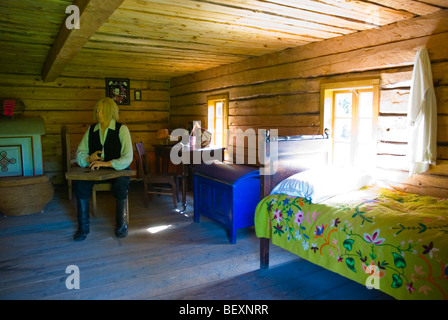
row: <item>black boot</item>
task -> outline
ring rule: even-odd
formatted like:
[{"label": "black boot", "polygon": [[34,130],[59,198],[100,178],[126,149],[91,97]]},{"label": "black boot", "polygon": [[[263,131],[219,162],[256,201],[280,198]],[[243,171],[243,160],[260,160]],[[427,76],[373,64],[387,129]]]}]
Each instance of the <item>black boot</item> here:
[{"label": "black boot", "polygon": [[122,238],[126,237],[128,232],[127,221],[127,205],[126,207],[127,200],[125,199],[117,199],[116,202],[116,228],[115,233],[118,238]]},{"label": "black boot", "polygon": [[89,212],[89,199],[78,199],[77,202],[77,207],[78,225],[78,229],[74,236],[74,240],[76,241],[80,241],[85,239],[87,235],[90,231]]}]

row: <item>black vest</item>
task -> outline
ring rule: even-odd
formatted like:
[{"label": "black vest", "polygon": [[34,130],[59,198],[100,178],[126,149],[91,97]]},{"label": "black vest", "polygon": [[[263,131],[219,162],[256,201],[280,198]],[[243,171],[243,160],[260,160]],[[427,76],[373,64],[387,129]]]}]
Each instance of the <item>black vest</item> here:
[{"label": "black vest", "polygon": [[[119,138],[119,132],[122,124],[117,122],[116,123],[115,130],[109,129],[104,144],[104,161],[109,161],[115,159],[121,158],[121,142]],[[89,135],[89,154],[92,154],[93,152],[102,150],[103,148],[101,144],[100,134],[100,130],[94,131],[96,124],[90,126]]]}]

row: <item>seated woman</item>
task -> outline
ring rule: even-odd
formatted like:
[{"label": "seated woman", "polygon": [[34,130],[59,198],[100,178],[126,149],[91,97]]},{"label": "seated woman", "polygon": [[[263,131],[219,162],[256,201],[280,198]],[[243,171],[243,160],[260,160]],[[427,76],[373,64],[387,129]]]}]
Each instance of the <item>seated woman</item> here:
[{"label": "seated woman", "polygon": [[[82,167],[90,167],[91,170],[96,170],[101,167],[111,167],[117,170],[128,170],[133,158],[133,154],[132,143],[130,133],[127,127],[117,121],[119,118],[117,104],[110,98],[103,98],[96,103],[94,110],[94,120],[99,123],[91,125],[80,142],[77,152],[77,162]],[[78,229],[74,236],[74,240],[79,241],[85,239],[90,230],[89,213],[89,200],[92,194],[92,189],[94,184],[103,182],[77,180],[74,184],[74,189],[77,199]],[[129,187],[130,177],[125,176],[106,181],[108,183],[112,183],[112,193],[116,200],[116,227],[115,232],[117,237],[122,238],[126,237],[128,230],[126,222],[127,213],[126,210],[126,201]]]}]

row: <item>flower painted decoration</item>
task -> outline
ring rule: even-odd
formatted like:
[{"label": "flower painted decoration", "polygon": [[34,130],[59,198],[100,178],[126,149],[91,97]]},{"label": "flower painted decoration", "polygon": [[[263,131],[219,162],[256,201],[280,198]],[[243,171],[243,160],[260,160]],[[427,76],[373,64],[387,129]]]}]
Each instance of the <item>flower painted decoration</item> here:
[{"label": "flower painted decoration", "polygon": [[337,227],[339,223],[340,223],[342,222],[338,219],[340,218],[335,218],[337,219],[332,219],[332,223],[331,226]]},{"label": "flower painted decoration", "polygon": [[383,238],[379,238],[379,229],[378,229],[374,231],[372,235],[370,235],[366,233],[364,233],[364,239],[369,243],[371,243],[377,245],[381,244],[386,240]]},{"label": "flower painted decoration", "polygon": [[297,214],[295,216],[295,222],[299,227],[302,222],[304,218],[304,213],[302,211],[298,210]]},{"label": "flower painted decoration", "polygon": [[304,241],[303,239],[302,244],[304,250],[308,250],[309,248],[309,241],[308,243],[305,239]]},{"label": "flower painted decoration", "polygon": [[316,226],[316,231],[314,233],[316,237],[321,237],[323,234],[325,227],[323,224],[320,226]]},{"label": "flower painted decoration", "polygon": [[430,258],[433,258],[434,253],[440,250],[438,248],[434,248],[433,246],[433,242],[429,242],[431,243],[427,246],[426,245],[422,245],[425,250],[424,249],[423,254],[429,254]]},{"label": "flower painted decoration", "polygon": [[293,208],[288,208],[288,210],[286,211],[288,218],[292,217],[293,213],[294,213],[292,209]]},{"label": "flower painted decoration", "polygon": [[406,287],[410,294],[414,291],[417,290],[413,287],[413,283],[412,282],[410,283],[406,283]]},{"label": "flower painted decoration", "polygon": [[287,206],[289,204],[290,200],[289,198],[285,198],[283,201],[283,206]]},{"label": "flower painted decoration", "polygon": [[276,210],[275,208],[274,215],[274,219],[276,219],[278,223],[281,223],[282,219],[282,214],[281,210],[277,208]]},{"label": "flower painted decoration", "polygon": [[274,234],[278,234],[279,236],[285,232],[283,229],[283,226],[282,226],[278,224],[276,225],[278,226],[274,226]]}]

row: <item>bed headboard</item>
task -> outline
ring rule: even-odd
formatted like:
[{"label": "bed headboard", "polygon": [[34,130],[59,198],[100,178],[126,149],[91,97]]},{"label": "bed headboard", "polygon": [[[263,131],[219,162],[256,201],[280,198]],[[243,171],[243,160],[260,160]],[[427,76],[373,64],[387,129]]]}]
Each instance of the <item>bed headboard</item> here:
[{"label": "bed headboard", "polygon": [[270,192],[279,182],[292,175],[319,165],[324,165],[329,163],[330,140],[327,135],[307,135],[295,136],[271,137],[269,129],[266,132],[266,147],[263,171],[267,173],[269,172],[273,174],[261,174],[261,196],[262,198],[270,194]]}]

